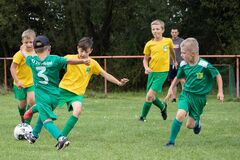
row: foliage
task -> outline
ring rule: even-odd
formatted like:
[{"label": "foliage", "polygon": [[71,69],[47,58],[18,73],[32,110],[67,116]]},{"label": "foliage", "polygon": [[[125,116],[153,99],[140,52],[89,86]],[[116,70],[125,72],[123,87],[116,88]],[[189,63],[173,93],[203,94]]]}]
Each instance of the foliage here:
[{"label": "foliage", "polygon": [[[86,36],[93,37],[94,43],[94,50],[92,55],[96,56],[107,55],[142,55],[144,44],[152,37],[150,29],[150,23],[155,19],[162,19],[166,24],[164,36],[170,36],[169,32],[172,26],[179,26],[180,30],[180,36],[184,38],[191,37],[196,37],[200,44],[200,54],[239,54],[239,44],[240,38],[238,32],[240,28],[240,17],[238,16],[240,11],[240,6],[238,0],[224,0],[220,1],[198,0],[163,0],[159,1],[149,0],[128,1],[122,0],[70,0],[35,0],[31,1],[23,0],[0,0],[0,57],[11,57],[19,48],[21,40],[21,33],[28,28],[33,28],[39,34],[46,34],[50,39],[52,46],[52,53],[62,55],[72,53],[76,53],[76,47],[77,43],[81,37]],[[142,64],[135,61],[127,60],[128,64],[124,61],[118,61],[119,64],[111,64],[114,70],[124,73],[125,69],[129,71],[128,78],[133,79],[135,86],[142,86],[144,75],[142,71]],[[228,63],[233,64],[234,62],[228,59],[220,59],[217,63]]]}]

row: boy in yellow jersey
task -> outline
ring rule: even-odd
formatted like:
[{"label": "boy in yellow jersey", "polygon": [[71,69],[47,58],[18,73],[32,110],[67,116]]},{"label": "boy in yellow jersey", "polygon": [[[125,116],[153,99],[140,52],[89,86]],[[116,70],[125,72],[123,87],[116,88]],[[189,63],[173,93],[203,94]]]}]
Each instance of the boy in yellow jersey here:
[{"label": "boy in yellow jersey", "polygon": [[[34,93],[34,85],[33,81],[32,72],[29,66],[26,65],[26,60],[24,56],[22,55],[21,51],[19,51],[13,56],[13,60],[10,68],[11,74],[14,80],[14,84],[13,88],[15,96],[15,97],[18,101],[18,108],[22,123],[23,122],[30,123],[30,120],[26,121],[24,121],[23,116],[27,108],[31,107],[35,104]],[[31,29],[26,29],[22,34],[22,45],[24,45],[26,49],[26,54],[30,55],[34,54],[33,42],[36,36],[36,33]]]},{"label": "boy in yellow jersey", "polygon": [[[126,77],[120,80],[116,79],[115,77],[103,70],[101,66],[98,63],[98,62],[93,59],[89,57],[93,49],[92,48],[93,42],[91,38],[87,37],[83,37],[78,43],[77,49],[78,53],[79,54],[72,55],[68,55],[64,56],[67,58],[76,59],[89,59],[91,64],[87,66],[83,64],[75,65],[68,64],[66,70],[66,72],[63,77],[59,85],[60,91],[60,96],[58,106],[59,107],[63,106],[66,102],[68,111],[73,111],[72,115],[70,117],[66,123],[61,133],[65,136],[67,136],[73,128],[76,123],[77,123],[79,116],[82,111],[82,104],[85,92],[89,82],[93,74],[97,75],[101,74],[100,75],[105,78],[109,81],[119,86],[123,86],[129,81]],[[32,115],[32,111],[30,109],[26,114],[25,118],[27,118]]]},{"label": "boy in yellow jersey", "polygon": [[177,64],[174,50],[174,46],[172,41],[170,38],[166,38],[162,36],[164,32],[165,26],[164,22],[160,20],[154,20],[151,24],[151,30],[153,37],[154,38],[147,42],[144,48],[144,54],[143,65],[145,69],[145,74],[148,74],[148,78],[146,90],[147,91],[145,103],[143,104],[142,113],[139,119],[140,121],[144,122],[152,104],[156,105],[161,111],[162,116],[165,121],[167,118],[167,105],[165,102],[161,102],[157,96],[156,95],[156,94],[161,92],[162,91],[162,87],[168,75],[170,62],[170,54],[173,61],[175,68],[177,68]]}]

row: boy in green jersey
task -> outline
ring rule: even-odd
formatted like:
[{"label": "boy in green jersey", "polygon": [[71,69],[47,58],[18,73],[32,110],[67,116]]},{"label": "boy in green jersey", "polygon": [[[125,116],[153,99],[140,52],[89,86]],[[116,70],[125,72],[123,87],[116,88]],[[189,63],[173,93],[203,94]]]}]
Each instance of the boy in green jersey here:
[{"label": "boy in green jersey", "polygon": [[222,103],[224,100],[223,89],[223,85],[222,78],[218,70],[205,60],[199,57],[199,46],[197,40],[194,38],[188,38],[181,43],[181,56],[185,60],[181,62],[177,75],[174,79],[170,87],[167,95],[164,100],[168,100],[173,94],[173,89],[178,83],[182,78],[186,78],[182,92],[179,96],[178,109],[176,117],[173,121],[170,135],[168,143],[164,146],[169,147],[174,146],[176,138],[180,130],[183,121],[188,114],[189,117],[186,125],[188,129],[193,129],[194,134],[199,134],[201,130],[200,117],[206,104],[206,97],[208,93],[212,90],[213,82],[214,78],[216,78],[218,89],[217,99],[219,99]]},{"label": "boy in green jersey", "polygon": [[[34,86],[31,68],[26,64],[26,60],[24,56],[22,55],[21,51],[19,51],[13,56],[13,60],[10,68],[11,74],[14,80],[13,90],[15,95],[15,97],[18,101],[18,109],[21,119],[22,123],[26,123],[30,124],[31,118],[25,121],[23,117],[24,114],[27,109],[35,104],[34,93]],[[22,34],[22,43],[26,48],[26,54],[31,55],[35,54],[35,52],[33,46],[33,42],[36,36],[36,33],[31,29],[26,29]]]},{"label": "boy in green jersey", "polygon": [[161,93],[162,91],[162,87],[167,78],[169,70],[170,60],[170,55],[172,59],[175,67],[176,68],[177,68],[177,64],[175,55],[174,46],[172,40],[169,38],[162,37],[165,29],[165,25],[163,21],[159,20],[154,20],[151,24],[151,29],[153,37],[152,39],[147,42],[144,48],[144,54],[143,65],[145,69],[145,74],[148,74],[148,77],[146,91],[147,92],[145,101],[142,108],[142,112],[140,117],[139,120],[143,122],[145,121],[148,113],[152,105],[153,104],[159,108],[161,112],[163,119],[166,120],[167,118],[167,103],[163,102],[157,97],[157,93]]},{"label": "boy in green jersey", "polygon": [[38,137],[43,125],[47,130],[58,142],[56,146],[57,150],[63,149],[70,144],[70,142],[67,137],[63,136],[60,130],[54,125],[53,121],[57,119],[57,117],[53,111],[58,103],[59,97],[59,87],[58,89],[59,81],[59,73],[62,68],[67,64],[89,64],[89,60],[85,59],[69,59],[61,57],[54,55],[50,55],[51,48],[50,43],[47,37],[43,36],[37,36],[33,43],[35,51],[37,55],[35,56],[28,56],[25,52],[24,46],[21,48],[23,56],[26,57],[26,62],[32,70],[35,87],[35,94],[36,104],[39,115],[36,124],[33,129],[33,133],[25,134],[25,138],[27,139],[29,143],[34,143]]},{"label": "boy in green jersey", "polygon": [[[89,59],[91,63],[87,66],[83,64],[74,65],[68,64],[66,68],[66,72],[63,77],[59,85],[60,91],[60,95],[59,100],[58,107],[62,107],[66,102],[68,111],[72,111],[72,114],[67,121],[63,128],[62,133],[66,137],[74,127],[77,122],[82,111],[82,107],[83,103],[84,95],[90,80],[93,75],[100,75],[105,78],[109,81],[119,86],[123,86],[129,81],[126,77],[119,80],[110,74],[103,70],[97,61],[89,57],[93,49],[93,42],[91,38],[87,37],[82,37],[78,43],[77,48],[78,54],[70,55],[66,55],[65,58],[84,59]],[[25,113],[24,117],[27,119],[31,117],[34,112],[30,109]]]}]

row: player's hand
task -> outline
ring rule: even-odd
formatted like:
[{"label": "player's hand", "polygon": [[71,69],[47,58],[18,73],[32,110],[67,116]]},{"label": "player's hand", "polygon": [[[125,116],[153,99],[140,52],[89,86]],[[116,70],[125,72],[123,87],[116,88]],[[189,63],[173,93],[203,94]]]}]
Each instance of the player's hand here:
[{"label": "player's hand", "polygon": [[178,61],[174,62],[174,66],[176,70],[178,67],[178,62],[176,62]]},{"label": "player's hand", "polygon": [[221,101],[223,104],[224,98],[224,94],[222,92],[218,92],[217,97],[217,99]]},{"label": "player's hand", "polygon": [[121,86],[125,85],[129,80],[130,79],[124,78],[122,79],[121,79],[119,84],[117,85]]},{"label": "player's hand", "polygon": [[90,63],[90,59],[81,59],[83,60],[83,64],[88,65],[89,67]]},{"label": "player's hand", "polygon": [[145,68],[145,74],[148,74],[152,72],[152,70],[148,67],[149,68]]},{"label": "player's hand", "polygon": [[20,47],[20,49],[22,53],[25,52],[26,52],[26,47],[23,43]]},{"label": "player's hand", "polygon": [[18,89],[22,89],[24,87],[22,83],[19,81],[15,83],[17,84],[16,85]]},{"label": "player's hand", "polygon": [[167,94],[167,95],[164,99],[165,102],[167,102],[170,98],[171,97],[173,96],[173,91],[170,87]]}]

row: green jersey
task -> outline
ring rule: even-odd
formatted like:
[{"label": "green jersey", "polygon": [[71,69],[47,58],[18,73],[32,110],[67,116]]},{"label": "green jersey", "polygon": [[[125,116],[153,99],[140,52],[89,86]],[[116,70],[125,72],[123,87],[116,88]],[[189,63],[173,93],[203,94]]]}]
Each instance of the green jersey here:
[{"label": "green jersey", "polygon": [[60,79],[59,78],[59,73],[61,69],[65,66],[66,62],[67,59],[65,58],[54,55],[48,55],[44,60],[40,60],[38,56],[28,56],[26,60],[26,62],[30,67],[32,70],[34,81],[35,88],[35,92],[42,91],[47,94],[54,95],[59,95],[59,91],[58,87]]},{"label": "green jersey", "polygon": [[182,78],[186,78],[186,80],[184,84],[183,90],[187,92],[193,93],[199,95],[207,95],[212,89],[213,83],[213,79],[219,74],[218,70],[205,60],[200,58],[199,62],[196,65],[192,66],[188,65],[185,61],[183,61],[180,63],[180,67],[177,74],[177,78],[181,79]]}]

